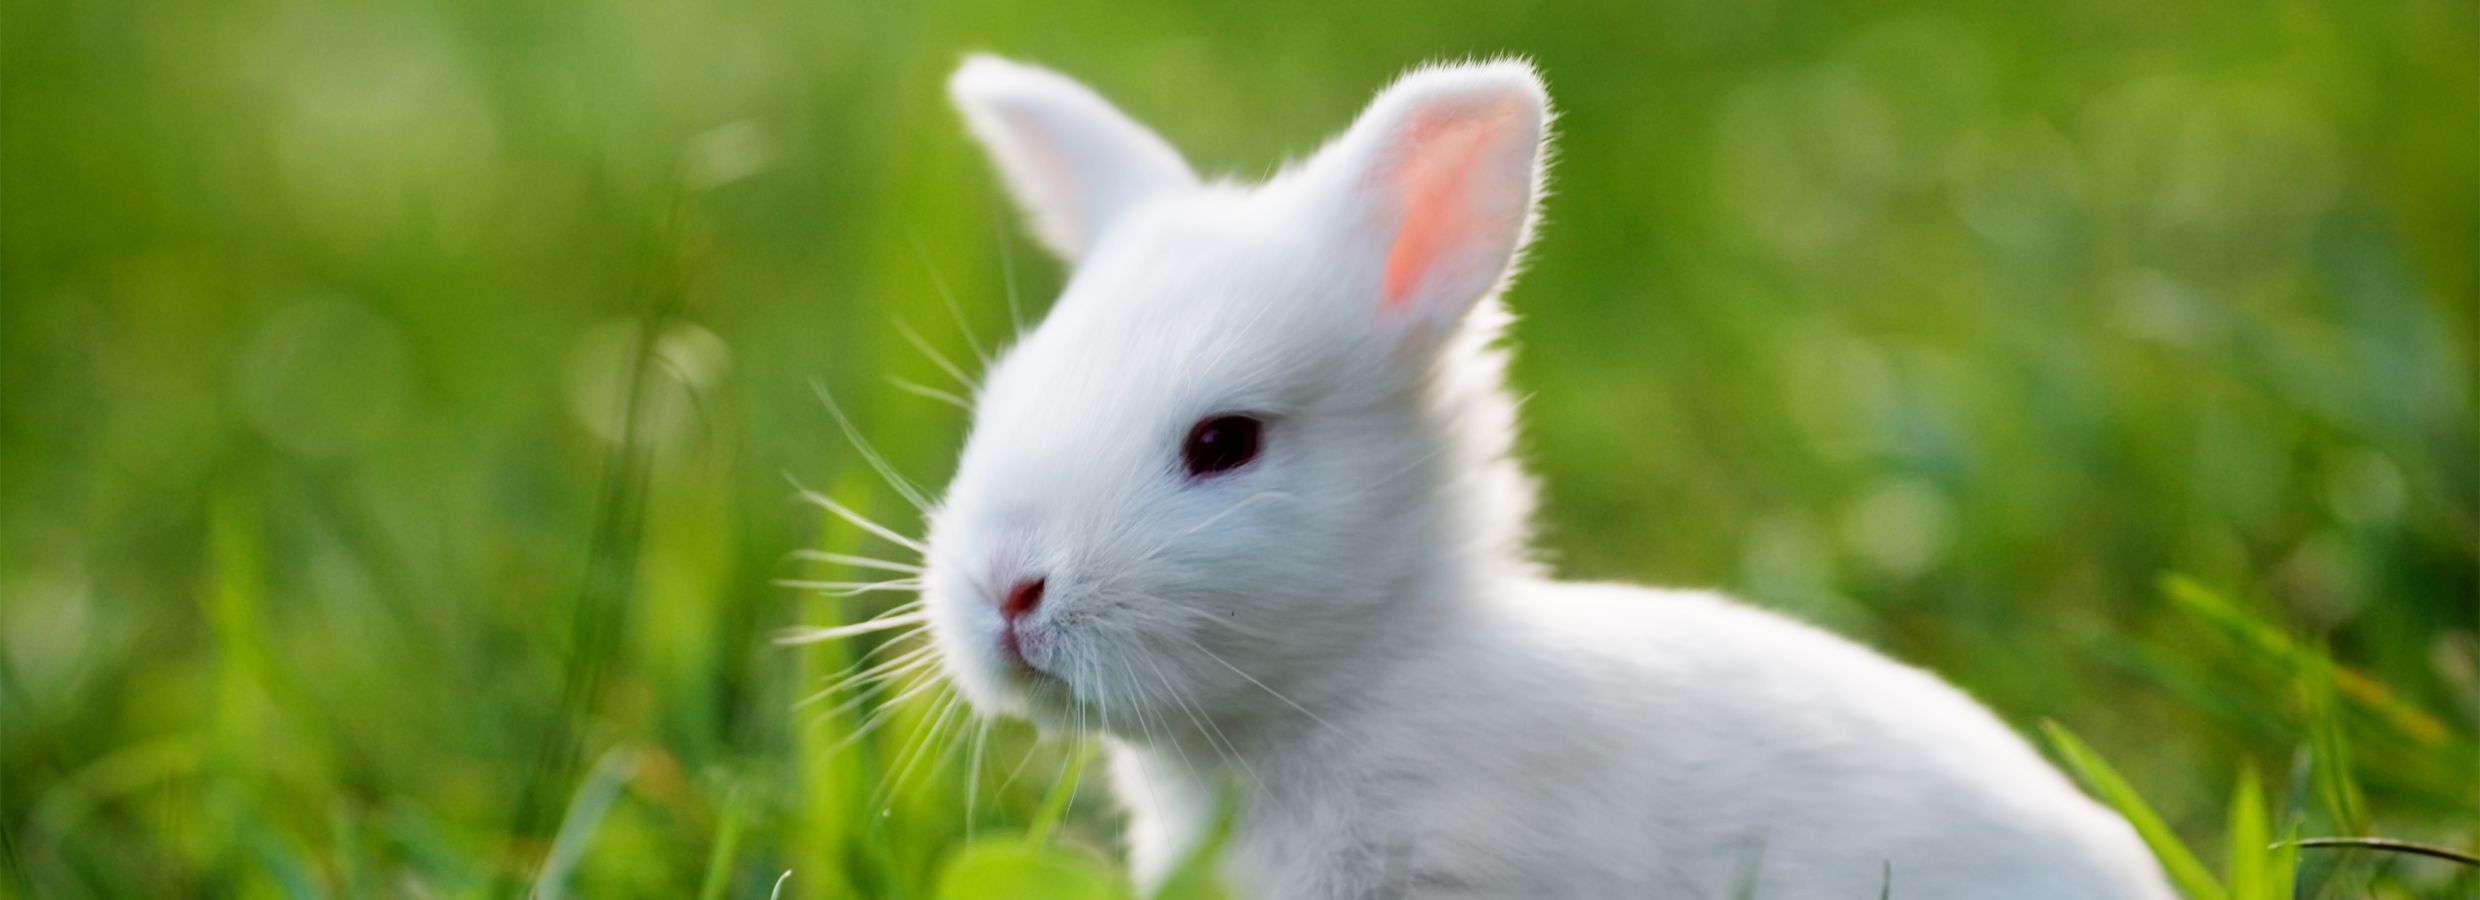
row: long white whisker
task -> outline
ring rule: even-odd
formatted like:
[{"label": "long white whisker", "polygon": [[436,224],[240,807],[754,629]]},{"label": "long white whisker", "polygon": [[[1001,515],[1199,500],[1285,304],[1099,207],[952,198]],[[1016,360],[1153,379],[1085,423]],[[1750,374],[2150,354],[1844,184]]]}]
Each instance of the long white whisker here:
[{"label": "long white whisker", "polygon": [[1375,488],[1387,485],[1411,471],[1415,468],[1430,461],[1443,454],[1450,447],[1442,445],[1400,466],[1385,476],[1360,486],[1358,493],[1365,493]]},{"label": "long white whisker", "polygon": [[[877,665],[872,659],[891,650],[906,648],[906,642],[916,637],[926,634],[931,627],[927,624],[922,624],[881,640],[878,644],[862,654],[844,669],[825,677],[830,683],[855,673],[865,667]],[[911,645],[902,656],[908,656],[924,647],[935,647],[935,644]]]},{"label": "long white whisker", "polygon": [[976,356],[987,370],[991,362],[991,358],[975,331],[966,320],[957,301],[917,233],[908,234],[914,251],[929,273],[935,287],[952,318]]},{"label": "long white whisker", "polygon": [[834,596],[852,596],[869,593],[919,593],[925,588],[917,575],[904,578],[879,581],[829,581],[791,578],[775,579],[770,582],[775,586],[811,591]]},{"label": "long white whisker", "polygon": [[927,571],[921,566],[868,557],[814,550],[798,550],[791,554],[792,558],[808,561],[829,563],[918,575]]},{"label": "long white whisker", "polygon": [[1244,624],[1239,621],[1217,616],[1203,610],[1166,603],[1159,604],[1152,609],[1151,614],[1159,616],[1177,615],[1253,638],[1270,639],[1274,637],[1273,633],[1262,628]]},{"label": "long white whisker", "polygon": [[[1217,753],[1246,773],[1253,784],[1263,785],[1246,756],[1210,716],[1205,716],[1200,709],[1197,714],[1208,732],[1213,736],[1210,744],[1218,745]],[[1194,701],[1182,700],[1184,704],[1195,710],[1196,706]]]},{"label": "long white whisker", "polygon": [[[840,717],[867,702],[872,695],[882,691],[902,678],[922,673],[935,663],[935,658],[915,661],[867,682],[849,698],[835,706],[819,713],[820,720]],[[892,699],[881,705],[892,705]]]},{"label": "long white whisker", "polygon": [[1016,782],[1030,765],[1036,755],[1034,751],[1040,749],[1048,737],[1037,733],[1035,745],[1020,756],[1018,763],[1003,780],[994,792],[1003,793]]},{"label": "long white whisker", "polygon": [[960,753],[969,752],[970,741],[964,739],[980,719],[969,700],[965,699],[959,690],[955,724],[945,737],[937,754],[930,764],[930,771],[934,774],[924,777],[936,777],[937,772],[954,770],[954,756]]},{"label": "long white whisker", "polygon": [[[1013,264],[1012,242],[1008,234],[1005,215],[994,214],[992,218],[994,233],[997,237],[999,259],[1011,322],[1017,335],[1021,335],[1026,328],[1019,300],[1019,292]],[[994,213],[998,213],[1000,204],[994,195],[991,199]]]},{"label": "long white whisker", "polygon": [[953,393],[924,385],[891,374],[883,376],[888,383],[900,390],[919,396],[945,403],[965,412],[971,412],[971,405],[966,399]]},{"label": "long white whisker", "polygon": [[907,701],[923,692],[944,686],[943,680],[936,678],[926,678],[883,702],[871,712],[861,725],[845,738],[827,749],[823,755],[831,757],[860,740],[883,725]]},{"label": "long white whisker", "polygon": [[[859,684],[850,697],[835,706],[820,711],[816,717],[821,720],[838,718],[866,702],[870,696],[886,689],[890,681],[883,679],[872,679]],[[917,662],[890,674],[896,676],[908,674],[921,663]],[[829,696],[831,692],[823,692],[804,699],[803,704]]]},{"label": "long white whisker", "polygon": [[917,540],[905,536],[873,521],[824,495],[801,486],[796,482],[794,486],[799,496],[805,501],[821,507],[852,524],[887,540],[926,555],[928,551],[926,546]]},{"label": "long white whisker", "polygon": [[[863,667],[865,663],[859,662],[830,677],[826,687],[794,704],[796,708],[818,702],[857,685],[875,685],[895,674],[932,661],[923,657],[936,653],[935,644],[924,644],[898,656]],[[897,645],[892,641],[881,647]]]},{"label": "long white whisker", "polygon": [[[1071,758],[1071,762],[1086,755],[1088,746],[1087,742],[1091,740],[1091,732],[1086,726],[1086,705],[1079,699],[1077,707],[1078,726],[1076,756]],[[1071,791],[1063,809],[1073,810],[1077,794],[1081,789],[1083,767],[1079,766],[1075,774],[1075,779],[1071,785]],[[1085,668],[1084,661],[1080,660],[1077,668],[1081,675],[1085,675],[1084,682],[1088,684],[1096,683]]]},{"label": "long white whisker", "polygon": [[1213,525],[1224,517],[1232,514],[1259,500],[1268,498],[1293,499],[1293,495],[1286,492],[1269,490],[1255,493],[1241,499],[1192,526],[1158,541],[1153,547],[1137,557],[1136,562],[1140,563],[1150,561],[1179,539],[1188,536]]},{"label": "long white whisker", "polygon": [[931,362],[955,380],[970,393],[979,393],[979,383],[931,345],[908,325],[897,319],[893,323],[901,337],[929,358]]},{"label": "long white whisker", "polygon": [[812,379],[811,384],[813,391],[827,408],[844,436],[865,461],[889,486],[921,512],[927,513],[931,504],[918,488],[894,469],[856,427],[821,379]]},{"label": "long white whisker", "polygon": [[977,715],[974,737],[971,746],[967,770],[965,808],[965,821],[968,844],[974,838],[976,830],[976,810],[981,778],[981,765],[985,752],[991,720]]},{"label": "long white whisker", "polygon": [[926,611],[896,615],[887,615],[848,625],[830,627],[790,629],[775,640],[779,644],[792,644],[811,643],[876,632],[904,626],[925,623],[930,619]]},{"label": "long white whisker", "polygon": [[1257,780],[1253,770],[1238,750],[1209,718],[1203,716],[1168,677],[1150,655],[1140,655],[1140,660],[1153,670],[1157,680],[1174,702],[1193,723],[1201,736],[1224,762],[1236,764],[1249,774],[1253,783]]},{"label": "long white whisker", "polygon": [[874,807],[891,800],[899,793],[914,769],[931,754],[949,718],[962,701],[961,693],[950,690],[944,692],[931,708],[931,720],[899,760],[899,765],[892,777],[882,782],[882,786],[874,793],[869,805]]},{"label": "long white whisker", "polygon": [[[1199,778],[1198,770],[1185,752],[1184,743],[1167,719],[1157,716],[1163,728],[1164,736],[1193,781]],[[1123,656],[1118,661],[1125,677],[1129,680],[1133,690],[1137,691],[1139,704],[1137,708],[1141,726],[1144,726],[1146,700],[1148,695]],[[1155,740],[1152,729],[1147,727],[1149,741]]]},{"label": "long white whisker", "polygon": [[[1141,772],[1145,774],[1142,784],[1150,802],[1159,807],[1159,800],[1153,784],[1154,778],[1147,763],[1147,757],[1156,752],[1155,748],[1163,742],[1155,736],[1151,725],[1146,718],[1141,705],[1132,706],[1140,731],[1144,736],[1146,752],[1138,753],[1133,758]],[[1141,687],[1130,677],[1129,686],[1132,691],[1140,691]],[[1144,698],[1140,694],[1134,698],[1141,704]],[[1122,662],[1123,673],[1127,669]]]},{"label": "long white whisker", "polygon": [[799,579],[776,579],[771,582],[774,586],[812,591],[831,597],[848,597],[871,593],[895,592],[900,593],[918,593],[924,588],[918,579],[903,579],[873,582],[823,581]]},{"label": "long white whisker", "polygon": [[1288,697],[1266,685],[1262,682],[1186,636],[1174,633],[1173,636],[1185,642],[1205,655],[1295,710],[1330,729],[1341,730]]},{"label": "long white whisker", "polygon": [[[923,620],[924,599],[917,598],[890,606],[858,621],[838,626],[793,626],[778,632],[783,635],[801,635],[840,628],[848,628],[875,623],[904,624],[917,624]],[[894,617],[906,614],[915,616],[911,622],[901,622]]]},{"label": "long white whisker", "polygon": [[838,718],[865,704],[874,695],[886,690],[897,678],[917,673],[928,661],[916,661],[888,674],[885,678],[873,679],[861,684],[852,696],[833,707],[820,711],[816,718],[823,720]]},{"label": "long white whisker", "polygon": [[[1094,694],[1098,709],[1097,719],[1099,728],[1107,733],[1113,726],[1110,711],[1110,693],[1098,677],[1087,682],[1096,686]],[[1150,801],[1152,797],[1151,779],[1150,775],[1144,780]],[[1143,755],[1135,757],[1141,772],[1144,768]],[[1139,722],[1142,729],[1144,725],[1141,716]],[[1146,730],[1149,737],[1150,744],[1150,730]]]}]

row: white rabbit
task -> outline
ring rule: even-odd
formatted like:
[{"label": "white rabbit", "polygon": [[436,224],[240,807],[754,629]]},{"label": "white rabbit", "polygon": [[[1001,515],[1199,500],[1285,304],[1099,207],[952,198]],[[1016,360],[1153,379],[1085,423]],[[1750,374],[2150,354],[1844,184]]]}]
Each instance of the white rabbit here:
[{"label": "white rabbit", "polygon": [[1104,734],[1138,881],[1157,883],[1201,836],[1227,783],[1239,798],[1222,874],[1243,897],[1826,898],[1960,898],[2168,898],[2169,889],[2129,825],[2084,797],[1991,713],[1937,679],[1819,630],[1707,594],[1552,581],[1527,550],[1533,487],[1510,451],[1517,422],[1494,344],[1506,319],[1498,300],[1534,225],[1546,155],[1547,95],[1526,62],[1502,61],[1421,68],[1384,90],[1342,137],[1261,185],[1201,181],[1168,144],[1077,83],[1040,68],[976,56],[954,74],[950,91],[1044,241],[1074,266],[1055,308],[990,370],[956,477],[930,520],[925,601],[944,666],[978,710]]}]

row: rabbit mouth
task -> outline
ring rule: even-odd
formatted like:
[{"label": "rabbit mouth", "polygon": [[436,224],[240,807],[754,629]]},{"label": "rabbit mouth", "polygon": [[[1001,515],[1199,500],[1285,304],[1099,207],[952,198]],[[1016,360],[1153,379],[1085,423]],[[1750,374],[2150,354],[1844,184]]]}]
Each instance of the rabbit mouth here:
[{"label": "rabbit mouth", "polygon": [[1079,721],[1079,714],[1085,706],[1075,686],[1061,676],[1027,663],[1011,662],[1005,666],[1004,678],[1021,705],[1020,714],[1038,723],[1061,726],[1069,726]]},{"label": "rabbit mouth", "polygon": [[995,645],[995,655],[1004,679],[1018,688],[1035,692],[1051,689],[1072,695],[1066,680],[1059,675],[1043,668],[1031,659],[1038,648],[1036,635],[1028,634],[1015,623],[1006,623],[1000,628]]},{"label": "rabbit mouth", "polygon": [[1058,676],[1039,667],[1018,655],[1011,653],[1005,653],[1006,659],[1004,664],[1008,677],[1023,686],[1033,688],[1053,687],[1066,689],[1066,682]]}]

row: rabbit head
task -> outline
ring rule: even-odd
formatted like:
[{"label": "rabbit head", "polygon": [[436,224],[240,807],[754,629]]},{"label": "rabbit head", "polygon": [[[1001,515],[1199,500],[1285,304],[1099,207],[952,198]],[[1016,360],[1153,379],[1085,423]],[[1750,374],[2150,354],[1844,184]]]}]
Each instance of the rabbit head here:
[{"label": "rabbit head", "polygon": [[1139,738],[1156,726],[1213,720],[1222,731],[1333,698],[1352,672],[1474,595],[1472,581],[1523,569],[1532,488],[1508,454],[1515,424],[1493,343],[1504,318],[1496,300],[1531,235],[1544,172],[1548,102],[1528,64],[1498,61],[1417,69],[1381,93],[1349,129],[1306,160],[1257,185],[1202,181],[1166,142],[1075,81],[1039,68],[978,56],[953,75],[950,93],[1043,242],[1071,264],[1069,279],[1046,318],[996,361],[976,399],[973,426],[954,479],[930,521],[926,600],[945,666],[979,708]]}]

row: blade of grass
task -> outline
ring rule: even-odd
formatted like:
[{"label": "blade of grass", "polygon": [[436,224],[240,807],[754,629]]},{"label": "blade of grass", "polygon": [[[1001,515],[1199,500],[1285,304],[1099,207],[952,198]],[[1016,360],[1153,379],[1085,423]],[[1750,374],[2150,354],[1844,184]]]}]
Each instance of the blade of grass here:
[{"label": "blade of grass", "polygon": [[2353,777],[2349,749],[2335,701],[2335,684],[2328,666],[2316,666],[2302,672],[2298,681],[2304,696],[2311,753],[2312,786],[2322,810],[2337,829],[2352,833],[2364,832],[2368,824],[2364,803]]},{"label": "blade of grass", "polygon": [[2267,825],[2262,786],[2254,767],[2248,766],[2241,769],[2228,814],[2228,850],[2225,865],[2224,882],[2232,900],[2279,900],[2267,891]]},{"label": "blade of grass", "polygon": [[2450,848],[2398,839],[2375,837],[2322,837],[2290,840],[2288,844],[2301,848],[2339,848],[2369,850],[2426,857],[2454,862],[2465,866],[2480,867],[2480,857]]},{"label": "blade of grass", "polygon": [[1224,889],[1218,877],[1219,863],[1236,821],[1241,795],[1236,781],[1226,780],[1218,791],[1212,822],[1207,832],[1163,881],[1151,900],[1227,900],[1229,892]]},{"label": "blade of grass", "polygon": [[516,869],[502,872],[492,894],[514,895],[548,863],[534,855],[540,837],[562,817],[561,798],[569,796],[585,751],[587,720],[601,697],[605,674],[619,655],[629,609],[641,589],[639,560],[645,538],[653,449],[642,428],[660,336],[685,303],[693,271],[684,230],[688,211],[686,201],[676,198],[648,232],[656,252],[647,253],[637,289],[642,301],[635,342],[620,378],[617,404],[618,439],[605,452],[583,576],[571,612],[569,655],[563,667],[561,699],[555,716],[543,724],[534,762],[521,791],[510,835],[520,850]]},{"label": "blade of grass", "polygon": [[2058,723],[2046,721],[2041,724],[2043,732],[2072,770],[2130,823],[2164,867],[2174,884],[2191,900],[2224,900],[2226,894],[2208,870],[2178,838],[2143,798],[2091,748]]},{"label": "blade of grass", "polygon": [[2271,852],[2266,864],[2267,872],[2264,885],[2267,897],[2285,900],[2297,896],[2298,867],[2297,824],[2285,826],[2281,842],[2271,848]]},{"label": "blade of grass", "polygon": [[2203,622],[2231,638],[2259,658],[2294,674],[2326,669],[2338,692],[2405,736],[2425,746],[2439,746],[2452,738],[2452,731],[2442,720],[2396,695],[2381,682],[2363,673],[2335,664],[2327,654],[2299,643],[2277,628],[2248,613],[2217,592],[2192,579],[2174,574],[2163,579],[2163,591],[2172,602]]},{"label": "blade of grass", "polygon": [[567,880],[580,862],[611,805],[636,770],[637,752],[624,747],[607,751],[594,767],[570,804],[534,882],[531,896],[543,900],[557,900],[564,895]]},{"label": "blade of grass", "polygon": [[1053,785],[1026,831],[1026,842],[1030,845],[1040,845],[1048,841],[1052,833],[1064,816],[1093,754],[1091,742],[1080,742],[1073,750],[1061,778]]},{"label": "blade of grass", "polygon": [[736,787],[729,792],[698,896],[699,900],[720,900],[730,884],[732,871],[746,823],[745,792]]}]

